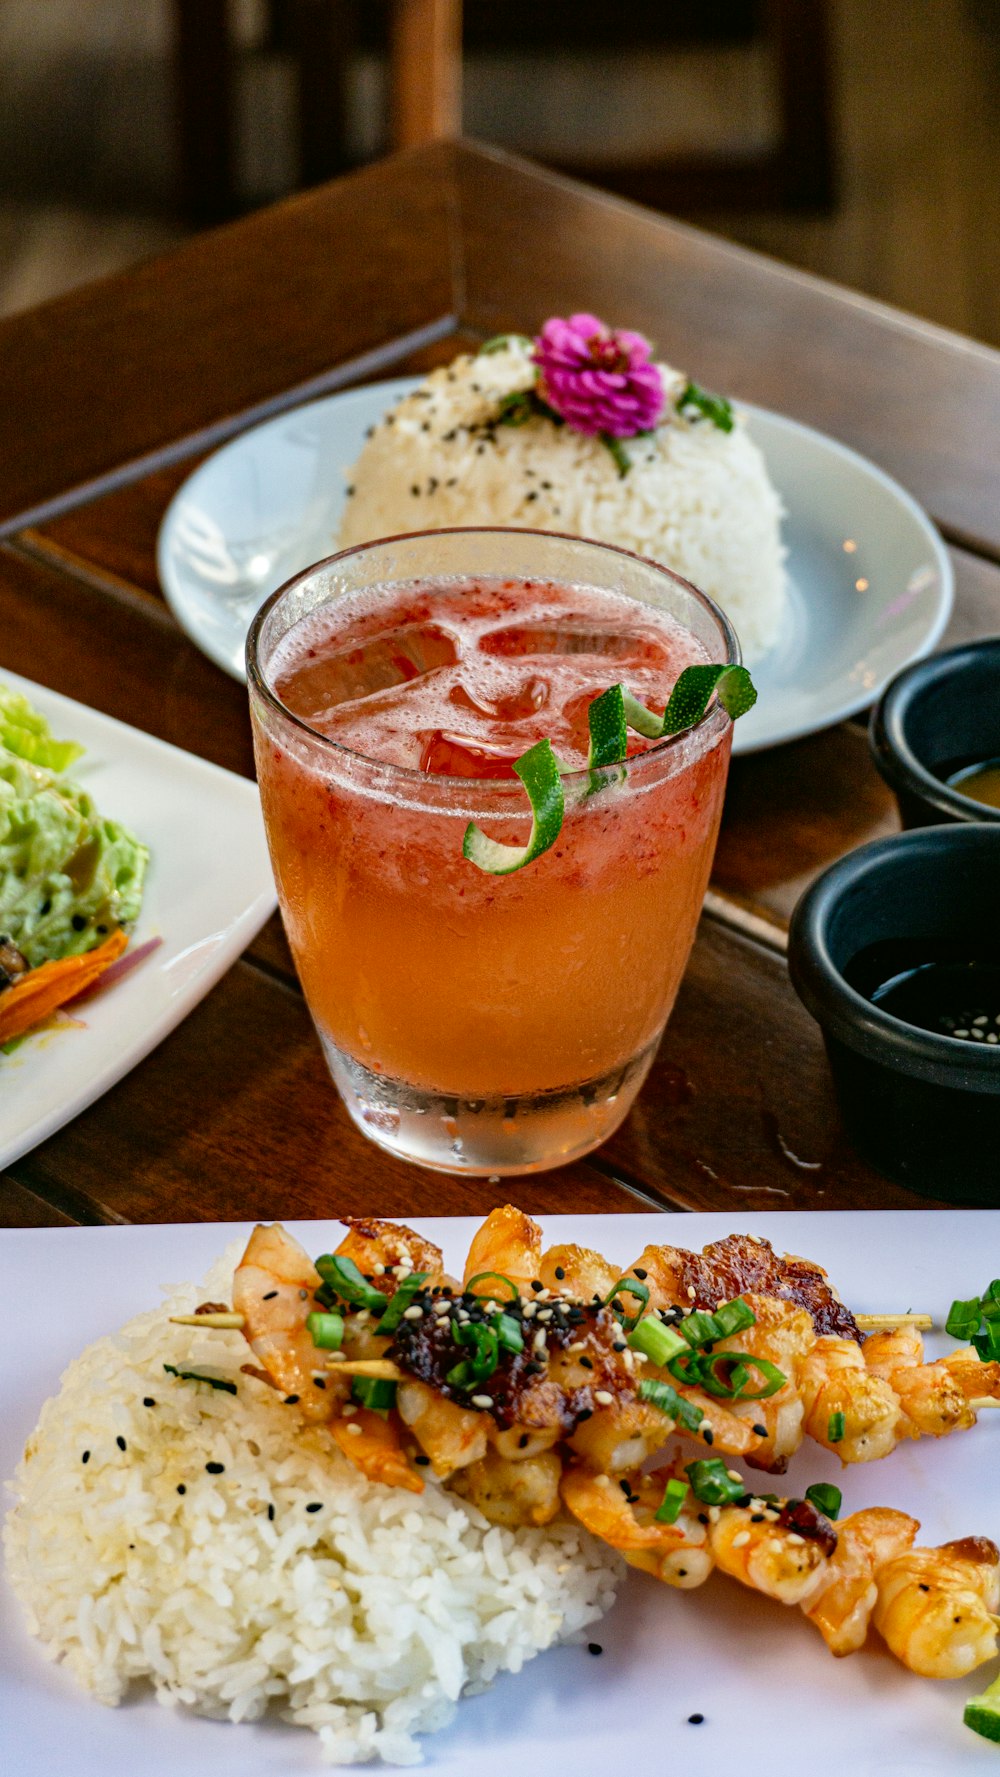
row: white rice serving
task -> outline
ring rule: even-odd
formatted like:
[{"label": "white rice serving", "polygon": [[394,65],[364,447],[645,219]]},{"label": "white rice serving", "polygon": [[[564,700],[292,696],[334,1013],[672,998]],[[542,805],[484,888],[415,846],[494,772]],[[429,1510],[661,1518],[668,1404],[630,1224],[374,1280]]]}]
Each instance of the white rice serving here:
[{"label": "white rice serving", "polygon": [[728,434],[705,417],[682,417],[673,407],[686,379],[667,365],[659,365],[669,394],[664,419],[653,433],[624,442],[632,466],[623,477],[604,443],[537,415],[518,427],[495,424],[502,396],[531,386],[534,375],[528,344],[514,341],[501,350],[461,358],[431,374],[375,427],[347,478],[348,498],[338,540],[341,547],[401,532],[480,524],[559,531],[622,546],[657,561],[688,578],[723,607],[737,631],[747,660],[756,660],[777,641],[785,612],[786,588],[780,528],[782,507],[761,455],[738,412]]},{"label": "white rice serving", "polygon": [[[459,1696],[581,1631],[608,1610],[623,1569],[618,1557],[569,1520],[517,1532],[490,1526],[475,1509],[430,1481],[421,1496],[368,1482],[265,1384],[240,1373],[249,1351],[241,1335],[170,1326],[166,1319],[207,1299],[227,1302],[240,1247],[233,1247],[200,1289],[179,1287],[160,1310],[133,1319],[119,1334],[97,1341],[68,1367],[58,1397],[46,1403],[12,1487],[17,1499],[4,1530],[9,1579],[49,1657],[63,1660],[79,1683],[107,1705],[121,1702],[133,1680],[150,1679],[160,1702],[235,1722],[257,1719],[271,1704],[283,1718],[317,1731],[326,1763],[421,1761],[415,1734],[439,1729],[451,1719]],[[206,1370],[237,1382],[236,1396],[166,1375],[163,1364]]]}]

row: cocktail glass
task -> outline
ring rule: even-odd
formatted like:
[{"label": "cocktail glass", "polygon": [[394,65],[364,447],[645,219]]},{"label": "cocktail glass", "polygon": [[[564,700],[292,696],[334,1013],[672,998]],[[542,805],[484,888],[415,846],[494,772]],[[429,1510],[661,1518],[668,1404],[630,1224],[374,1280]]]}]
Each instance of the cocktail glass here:
[{"label": "cocktail glass", "polygon": [[[326,1060],[350,1115],[367,1137],[394,1153],[436,1169],[505,1177],[549,1168],[582,1156],[603,1142],[626,1116],[650,1066],[690,953],[716,842],[731,742],[731,719],[714,703],[696,726],[605,772],[597,794],[586,770],[567,776],[564,828],[552,850],[509,876],[484,875],[461,851],[466,824],[475,820],[494,838],[523,845],[530,825],[529,803],[518,780],[441,777],[367,758],[317,732],[282,704],[271,683],[277,649],[299,620],[357,590],[511,579],[609,590],[668,614],[695,636],[712,663],[739,661],[737,638],[719,608],[682,578],[623,550],[557,535],[516,530],[468,529],[405,535],[352,548],[297,575],[263,604],[246,644],[250,701],[263,810],[285,929]],[[608,685],[621,677],[609,657]]]}]

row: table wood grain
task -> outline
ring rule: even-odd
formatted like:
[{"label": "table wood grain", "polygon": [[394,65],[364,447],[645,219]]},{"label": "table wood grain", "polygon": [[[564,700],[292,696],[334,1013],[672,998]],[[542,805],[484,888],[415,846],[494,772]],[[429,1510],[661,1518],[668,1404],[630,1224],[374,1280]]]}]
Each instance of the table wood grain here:
[{"label": "table wood grain", "polygon": [[[500,328],[534,329],[545,314],[586,306],[650,331],[664,352],[707,382],[815,424],[855,445],[908,484],[952,537],[958,601],[947,641],[1000,630],[1000,511],[993,486],[1000,439],[1000,356],[912,319],[491,151],[447,144],[397,158],[191,242],[177,253],[0,325],[0,395],[8,422],[0,436],[0,654],[4,665],[241,774],[253,772],[245,693],[179,633],[155,577],[156,530],[173,491],[211,444],[269,412],[349,383],[442,361]],[[330,1215],[341,1211],[407,1215],[484,1211],[502,1196],[534,1209],[723,1208],[740,1220],[760,1208],[925,1206],[925,1201],[879,1177],[851,1151],[839,1127],[818,1031],[791,990],[782,953],[783,929],[799,891],[838,855],[897,825],[893,803],[870,763],[863,728],[855,722],[734,764],[709,903],[676,1008],[648,1084],[622,1130],[584,1164],[506,1184],[424,1172],[379,1151],[354,1129],[331,1087],[277,920],[179,1029],[98,1103],[0,1177],[0,1217],[9,1224]]]}]

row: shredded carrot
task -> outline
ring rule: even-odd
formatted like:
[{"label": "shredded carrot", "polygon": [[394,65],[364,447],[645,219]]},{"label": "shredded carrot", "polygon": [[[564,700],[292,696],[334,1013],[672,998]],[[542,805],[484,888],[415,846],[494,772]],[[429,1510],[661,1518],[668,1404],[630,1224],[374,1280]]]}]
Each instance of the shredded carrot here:
[{"label": "shredded carrot", "polygon": [[80,955],[44,963],[29,972],[0,994],[0,1045],[26,1033],[92,984],[106,968],[122,954],[128,943],[127,935],[119,929],[100,946]]}]

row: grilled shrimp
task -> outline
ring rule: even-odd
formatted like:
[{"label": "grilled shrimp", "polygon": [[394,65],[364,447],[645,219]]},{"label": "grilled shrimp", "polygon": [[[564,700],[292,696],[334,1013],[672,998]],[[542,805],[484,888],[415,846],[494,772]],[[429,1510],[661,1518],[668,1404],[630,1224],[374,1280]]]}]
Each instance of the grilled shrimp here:
[{"label": "grilled shrimp", "polygon": [[[756,1317],[754,1326],[716,1342],[713,1350],[743,1352],[769,1360],[786,1376],[786,1382],[772,1397],[730,1405],[729,1410],[738,1420],[765,1427],[766,1436],[755,1435],[747,1450],[747,1459],[751,1466],[783,1474],[789,1459],[801,1443],[804,1407],[796,1382],[800,1361],[816,1341],[811,1318],[805,1309],[777,1298],[750,1294],[744,1297]],[[720,1445],[729,1452],[729,1444]]]},{"label": "grilled shrimp", "polygon": [[314,1389],[314,1377],[324,1374],[322,1356],[317,1351],[305,1322],[314,1305],[313,1294],[321,1280],[312,1262],[297,1241],[278,1223],[255,1228],[233,1278],[233,1308],[244,1316],[244,1333],[266,1374],[285,1395],[298,1395],[301,1413],[312,1422],[329,1419],[331,1402],[325,1391]]},{"label": "grilled shrimp", "polygon": [[[850,1339],[824,1335],[799,1363],[798,1382],[804,1406],[804,1431],[817,1442],[838,1454],[844,1464],[876,1460],[886,1456],[895,1446],[902,1414],[897,1395],[887,1381],[867,1370],[862,1348]],[[843,1417],[842,1436],[830,1436],[836,1415]]]},{"label": "grilled shrimp", "polygon": [[398,1385],[396,1403],[401,1418],[414,1435],[437,1476],[442,1479],[484,1457],[487,1449],[487,1429],[490,1422],[483,1414],[463,1407],[445,1398],[429,1385],[414,1379],[406,1379]]},{"label": "grilled shrimp", "polygon": [[[464,1271],[464,1281],[467,1287],[469,1279],[485,1272],[494,1272],[507,1277],[518,1286],[529,1286],[533,1279],[538,1279],[542,1247],[542,1230],[529,1216],[509,1204],[492,1211],[473,1237]],[[486,1282],[481,1293],[486,1291]]]},{"label": "grilled shrimp", "polygon": [[551,1521],[559,1512],[562,1462],[558,1453],[550,1449],[525,1460],[513,1461],[501,1455],[491,1446],[483,1457],[458,1471],[451,1479],[450,1489],[477,1507],[491,1523],[511,1528],[527,1525],[541,1526]]},{"label": "grilled shrimp", "polygon": [[622,1275],[620,1269],[613,1266],[597,1252],[577,1245],[567,1244],[550,1247],[541,1257],[536,1275],[549,1290],[558,1291],[576,1300],[588,1303],[599,1297],[603,1302]]},{"label": "grilled shrimp", "polygon": [[364,1274],[380,1276],[401,1266],[406,1271],[426,1273],[430,1284],[440,1283],[443,1276],[443,1256],[440,1248],[404,1225],[373,1218],[342,1217],[341,1221],[349,1230],[335,1250],[337,1255],[350,1258]]},{"label": "grilled shrimp", "polygon": [[401,1445],[398,1428],[391,1419],[382,1417],[378,1412],[364,1408],[358,1408],[350,1415],[330,1420],[329,1430],[344,1455],[370,1480],[419,1493],[424,1489],[424,1481],[410,1466]]},{"label": "grilled shrimp", "polygon": [[957,1376],[944,1362],[929,1363],[923,1362],[923,1342],[920,1332],[911,1328],[869,1335],[862,1348],[866,1369],[889,1384],[899,1400],[902,1415],[896,1436],[943,1436],[957,1429],[965,1429],[975,1423],[975,1415],[969,1406]]},{"label": "grilled shrimp", "polygon": [[891,1509],[869,1508],[837,1521],[837,1546],[826,1567],[821,1583],[802,1605],[805,1616],[817,1626],[831,1652],[840,1657],[855,1651],[865,1643],[870,1616],[878,1598],[876,1574],[887,1562],[911,1547],[919,1526],[917,1520]]},{"label": "grilled shrimp", "polygon": [[931,1678],[961,1678],[996,1655],[998,1643],[996,1613],[1000,1604],[1000,1551],[986,1538],[967,1538],[934,1548],[916,1547],[888,1562],[877,1574],[878,1599],[873,1612],[875,1625],[896,1657],[912,1671]]},{"label": "grilled shrimp", "polygon": [[752,1589],[785,1604],[802,1604],[820,1588],[837,1542],[837,1534],[824,1517],[803,1501],[782,1509],[752,1498],[747,1504],[711,1509],[709,1537],[712,1556],[719,1568]]},{"label": "grilled shrimp", "polygon": [[713,1566],[707,1528],[692,1511],[682,1511],[674,1524],[657,1523],[654,1515],[662,1500],[668,1471],[632,1478],[629,1497],[608,1475],[594,1475],[583,1469],[569,1467],[562,1476],[561,1494],[567,1509],[594,1535],[621,1553],[629,1564],[681,1589],[692,1589],[706,1580]]}]

